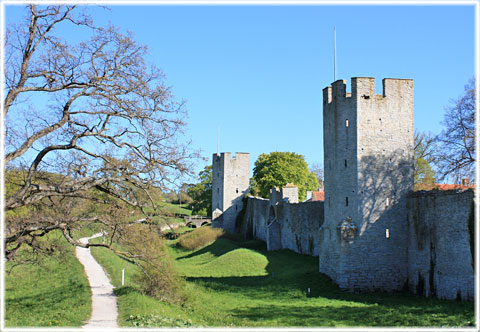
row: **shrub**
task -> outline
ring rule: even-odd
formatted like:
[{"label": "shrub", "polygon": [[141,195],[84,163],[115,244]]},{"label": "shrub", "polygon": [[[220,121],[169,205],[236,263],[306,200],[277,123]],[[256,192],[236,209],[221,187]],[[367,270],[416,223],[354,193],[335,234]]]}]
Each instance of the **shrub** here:
[{"label": "shrub", "polygon": [[129,228],[122,242],[123,245],[127,247],[129,251],[137,256],[135,262],[141,271],[136,277],[136,281],[142,292],[161,301],[183,305],[189,300],[185,288],[186,284],[184,279],[177,274],[173,267],[171,258],[168,254],[165,244],[161,237],[154,231],[145,225],[136,225]]},{"label": "shrub", "polygon": [[220,237],[224,235],[224,231],[219,228],[212,228],[208,226],[203,226],[193,231],[181,236],[178,243],[182,247],[189,250],[194,250],[204,246],[216,240]]}]

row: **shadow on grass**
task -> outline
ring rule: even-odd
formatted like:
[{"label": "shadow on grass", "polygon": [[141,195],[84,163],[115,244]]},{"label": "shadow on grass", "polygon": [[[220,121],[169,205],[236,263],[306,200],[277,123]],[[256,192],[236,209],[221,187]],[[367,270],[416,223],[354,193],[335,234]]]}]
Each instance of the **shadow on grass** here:
[{"label": "shadow on grass", "polygon": [[425,315],[424,308],[414,307],[406,308],[402,310],[393,310],[389,307],[375,306],[366,306],[362,307],[348,306],[326,306],[322,307],[318,306],[305,304],[300,306],[288,305],[257,306],[246,308],[241,308],[234,311],[233,315],[240,318],[244,318],[254,322],[264,322],[272,321],[272,326],[297,326],[321,327],[342,326],[361,327],[380,326],[384,327],[399,326],[429,326],[436,327],[454,324],[454,326],[468,326],[473,324],[467,316],[459,316],[456,325],[448,315]]},{"label": "shadow on grass", "polygon": [[[179,257],[175,259],[179,260],[191,258],[208,253],[218,257],[236,249],[241,248],[232,241],[221,238],[216,241],[204,247],[185,256]],[[181,245],[177,243],[176,247],[182,250],[182,251],[189,252],[188,250],[184,249]]]},{"label": "shadow on grass", "polygon": [[77,283],[72,283],[72,284],[60,287],[52,288],[48,291],[36,292],[26,296],[20,296],[13,298],[5,298],[5,306],[37,306],[46,307],[50,305],[55,305],[61,302],[67,302],[70,298],[74,297],[78,294],[83,293],[86,289],[90,289],[88,285],[84,285]]},{"label": "shadow on grass", "polygon": [[139,293],[139,290],[133,287],[129,286],[122,286],[124,287],[119,287],[114,289],[114,295],[119,296],[127,295],[133,293]]},{"label": "shadow on grass", "polygon": [[[198,283],[214,291],[226,292],[250,298],[254,300],[269,300],[286,303],[238,308],[233,310],[232,315],[252,321],[272,320],[272,326],[469,326],[474,320],[474,303],[429,299],[402,292],[394,293],[370,293],[356,294],[340,290],[328,276],[318,272],[318,258],[295,253],[289,250],[267,251],[261,241],[233,241],[222,238],[211,244],[180,259],[190,258],[206,253],[218,256],[239,248],[248,248],[265,256],[268,261],[267,276],[223,277],[186,277],[188,281]],[[306,293],[310,287],[310,300]]]}]

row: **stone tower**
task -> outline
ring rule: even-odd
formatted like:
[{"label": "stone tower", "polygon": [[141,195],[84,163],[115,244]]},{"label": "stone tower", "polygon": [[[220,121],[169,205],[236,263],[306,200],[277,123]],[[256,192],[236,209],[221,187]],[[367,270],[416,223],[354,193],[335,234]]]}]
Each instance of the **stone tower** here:
[{"label": "stone tower", "polygon": [[220,227],[230,232],[235,232],[235,222],[238,214],[243,208],[242,198],[249,191],[249,165],[250,157],[249,153],[238,153],[233,158],[230,153],[213,154],[212,185],[212,219],[214,227]]},{"label": "stone tower", "polygon": [[383,79],[383,95],[375,95],[375,78],[351,78],[351,93],[346,93],[346,81],[338,80],[323,90],[324,159],[325,175],[325,221],[320,230],[319,270],[331,277],[342,289],[357,290],[381,290],[390,291],[400,289],[404,286],[407,279],[407,223],[406,194],[413,189],[414,173],[413,80],[405,79]]}]

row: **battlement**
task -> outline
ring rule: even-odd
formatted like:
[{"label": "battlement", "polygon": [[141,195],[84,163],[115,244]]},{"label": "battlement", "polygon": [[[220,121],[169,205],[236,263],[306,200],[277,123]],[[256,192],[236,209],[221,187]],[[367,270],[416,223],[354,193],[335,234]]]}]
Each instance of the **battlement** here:
[{"label": "battlement", "polygon": [[357,100],[361,98],[367,100],[371,98],[379,99],[386,98],[399,98],[406,94],[413,94],[413,79],[406,79],[384,78],[382,81],[382,95],[375,95],[375,78],[371,77],[353,77],[351,80],[351,93],[346,92],[346,80],[338,80],[332,83],[332,85],[323,89],[323,97],[324,103],[329,104],[334,100],[351,98],[353,100]]},{"label": "battlement", "polygon": [[234,156],[233,154],[233,157],[231,152],[223,152],[221,153],[214,153],[213,156],[214,160],[228,160],[243,159],[248,158],[249,160],[249,153],[240,152],[236,152]]}]

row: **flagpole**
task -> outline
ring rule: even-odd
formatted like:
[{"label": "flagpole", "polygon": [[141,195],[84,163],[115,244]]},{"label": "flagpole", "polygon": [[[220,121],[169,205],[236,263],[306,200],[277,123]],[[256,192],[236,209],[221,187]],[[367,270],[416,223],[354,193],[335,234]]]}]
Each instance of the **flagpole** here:
[{"label": "flagpole", "polygon": [[336,80],[336,29],[334,26],[334,83]]},{"label": "flagpole", "polygon": [[219,126],[217,126],[217,155],[219,155],[219,133],[220,131]]}]

